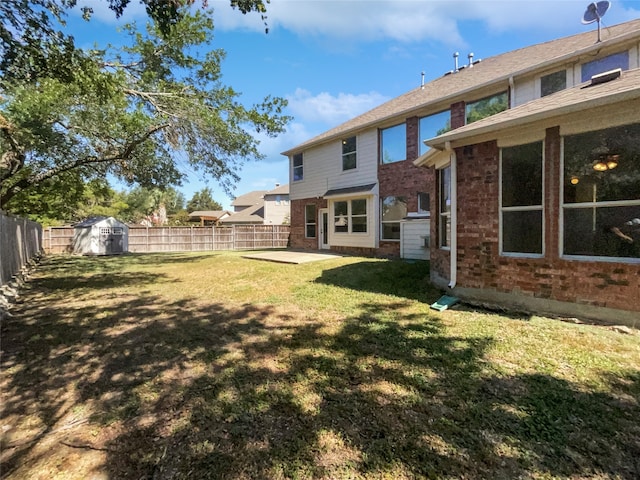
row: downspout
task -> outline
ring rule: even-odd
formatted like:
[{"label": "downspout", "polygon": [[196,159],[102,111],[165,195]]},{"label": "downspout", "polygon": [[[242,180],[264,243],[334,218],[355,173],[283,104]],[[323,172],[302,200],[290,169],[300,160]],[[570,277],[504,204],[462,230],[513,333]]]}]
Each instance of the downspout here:
[{"label": "downspout", "polygon": [[515,106],[515,88],[514,77],[510,76],[508,80],[509,84],[509,108],[514,108]]},{"label": "downspout", "polygon": [[450,254],[450,282],[447,286],[452,289],[455,288],[457,281],[457,156],[455,150],[452,149],[450,142],[446,142],[445,149],[449,152],[450,156],[451,180],[451,231]]}]

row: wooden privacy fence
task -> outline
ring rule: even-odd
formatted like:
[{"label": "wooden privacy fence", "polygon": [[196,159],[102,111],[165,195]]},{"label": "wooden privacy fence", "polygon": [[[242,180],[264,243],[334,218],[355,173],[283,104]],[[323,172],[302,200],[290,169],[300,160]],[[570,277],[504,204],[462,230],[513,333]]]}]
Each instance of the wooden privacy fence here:
[{"label": "wooden privacy fence", "polygon": [[[233,226],[206,227],[129,227],[128,238],[128,251],[136,253],[195,251],[238,250],[248,250],[278,248],[284,248],[288,246],[290,225],[231,225]],[[63,253],[71,251],[74,229],[69,227],[50,227],[44,233],[44,249],[46,253]]]},{"label": "wooden privacy fence", "polygon": [[41,252],[43,232],[41,227],[38,223],[22,218],[6,215],[0,212],[0,286],[5,284],[27,264],[29,260]]}]

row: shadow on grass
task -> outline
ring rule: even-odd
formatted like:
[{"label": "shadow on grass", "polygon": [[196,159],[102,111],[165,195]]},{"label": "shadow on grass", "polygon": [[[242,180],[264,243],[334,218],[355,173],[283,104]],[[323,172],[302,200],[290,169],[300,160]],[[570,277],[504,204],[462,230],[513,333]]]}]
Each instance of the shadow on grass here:
[{"label": "shadow on grass", "polygon": [[[437,320],[398,312],[399,305],[361,304],[360,313],[332,327],[320,318],[300,317],[266,306],[207,303],[197,300],[169,302],[151,294],[135,298],[112,298],[101,312],[88,305],[66,305],[54,310],[25,302],[3,328],[2,361],[5,421],[33,415],[31,435],[4,443],[3,476],[24,475],[20,468],[26,458],[33,464],[41,442],[59,449],[98,450],[105,455],[100,467],[111,479],[264,478],[348,478],[388,476],[392,478],[510,478],[542,476],[637,478],[640,471],[639,418],[640,382],[638,371],[604,379],[609,392],[594,392],[549,375],[527,373],[499,376],[487,367],[486,353],[495,339],[483,336],[458,337],[450,334]],[[73,429],[74,421],[86,421],[90,429]],[[394,322],[389,320],[388,310],[396,311]]]},{"label": "shadow on grass", "polygon": [[392,295],[422,301],[432,301],[440,295],[440,290],[433,286],[429,277],[429,262],[423,261],[416,261],[410,262],[398,260],[390,261],[367,261],[349,264],[331,269],[324,270],[316,282],[354,290]]}]

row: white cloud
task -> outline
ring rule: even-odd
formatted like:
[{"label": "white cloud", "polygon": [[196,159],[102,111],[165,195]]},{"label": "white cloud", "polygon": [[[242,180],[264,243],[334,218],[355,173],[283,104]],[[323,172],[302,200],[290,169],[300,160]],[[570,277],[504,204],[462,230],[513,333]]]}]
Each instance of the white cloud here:
[{"label": "white cloud", "polygon": [[[267,22],[272,30],[280,28],[292,31],[301,36],[314,36],[334,39],[339,38],[360,42],[386,39],[409,43],[432,40],[448,45],[465,46],[463,21],[478,21],[484,23],[489,31],[494,33],[515,32],[525,29],[541,29],[558,34],[566,31],[575,32],[588,2],[584,0],[401,0],[275,0],[267,6]],[[263,31],[264,25],[259,14],[253,13],[245,15],[231,9],[228,0],[210,0],[208,4],[214,7],[216,27],[224,30],[243,29]],[[624,5],[635,2],[614,1],[611,9],[603,23],[609,25],[638,17],[638,10]]]},{"label": "white cloud", "polygon": [[316,122],[321,122],[327,125],[335,125],[354,117],[388,100],[388,98],[376,92],[355,95],[346,93],[340,93],[334,96],[326,92],[322,92],[314,96],[309,91],[298,88],[293,95],[287,96],[290,111],[297,120]]}]

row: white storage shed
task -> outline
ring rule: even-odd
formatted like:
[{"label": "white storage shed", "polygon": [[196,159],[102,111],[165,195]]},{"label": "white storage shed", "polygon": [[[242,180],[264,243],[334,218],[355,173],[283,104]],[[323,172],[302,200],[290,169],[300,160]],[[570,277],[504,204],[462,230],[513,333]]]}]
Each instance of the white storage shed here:
[{"label": "white storage shed", "polygon": [[113,217],[92,217],[74,225],[73,252],[78,254],[91,255],[114,255],[124,253],[128,251],[128,226]]}]

